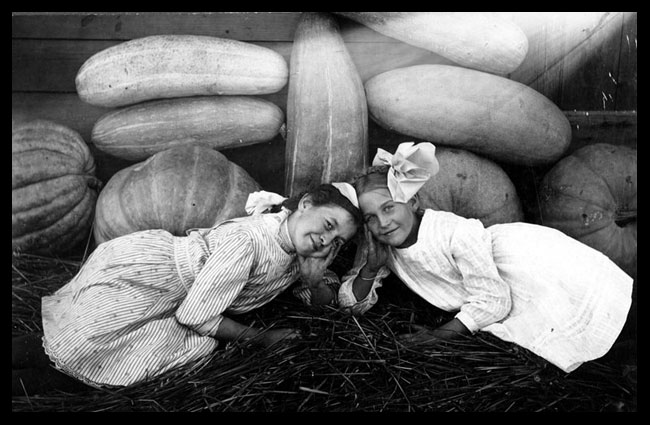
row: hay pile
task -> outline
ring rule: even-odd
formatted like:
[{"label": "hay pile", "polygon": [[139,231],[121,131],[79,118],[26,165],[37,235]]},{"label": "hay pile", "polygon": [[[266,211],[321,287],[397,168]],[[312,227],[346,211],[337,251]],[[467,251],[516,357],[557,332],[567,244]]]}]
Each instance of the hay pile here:
[{"label": "hay pile", "polygon": [[[615,355],[584,364],[572,374],[566,374],[526,350],[483,333],[452,342],[441,342],[424,350],[405,346],[398,342],[396,335],[407,330],[410,323],[440,323],[452,316],[429,306],[395,281],[387,280],[381,302],[361,318],[347,317],[332,309],[311,312],[287,292],[265,307],[237,318],[240,322],[262,327],[293,327],[301,330],[304,339],[279,344],[270,349],[260,349],[238,342],[223,345],[209,358],[146,383],[116,390],[93,389],[74,395],[61,392],[32,396],[12,397],[12,411],[213,411],[217,412],[388,411],[392,412],[421,411],[636,411],[636,363],[624,366]],[[60,287],[75,274],[80,265],[79,261],[47,258],[23,254],[12,258],[12,331],[15,336],[40,330],[40,297]]]}]

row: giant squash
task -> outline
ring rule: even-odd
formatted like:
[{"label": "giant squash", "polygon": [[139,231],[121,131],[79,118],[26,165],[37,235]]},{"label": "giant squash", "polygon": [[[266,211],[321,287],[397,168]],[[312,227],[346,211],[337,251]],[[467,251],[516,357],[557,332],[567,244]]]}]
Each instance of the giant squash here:
[{"label": "giant squash", "polygon": [[279,107],[269,101],[251,96],[197,96],[193,97],[149,101],[112,111],[102,116],[93,127],[91,139],[97,149],[117,157],[137,161],[145,159],[153,154],[172,147],[192,143],[201,143],[218,150],[248,145],[268,141],[276,136],[284,124],[284,113]]},{"label": "giant squash", "polygon": [[112,107],[123,106],[153,99],[205,95],[258,95],[278,92],[286,85],[288,77],[288,66],[283,56],[271,49],[242,41],[197,35],[154,35],[124,42],[101,51],[88,58],[78,71],[75,82],[78,95],[83,101],[97,106]]},{"label": "giant squash", "polygon": [[447,65],[417,65],[388,71],[368,80],[365,85],[370,117],[381,126],[392,131],[431,142],[435,144],[465,149],[494,160],[521,165],[538,165],[552,163],[559,159],[569,146],[572,134],[570,123],[561,110],[546,97],[529,87],[503,77],[483,72]]},{"label": "giant squash", "polygon": [[292,196],[323,182],[347,181],[363,170],[368,163],[368,128],[367,107],[363,83],[342,39],[338,25],[333,16],[325,13],[307,12],[302,14],[295,32],[290,62],[290,74],[287,105],[287,130],[285,184],[285,196]]},{"label": "giant squash", "polygon": [[637,254],[637,153],[635,148],[599,143],[580,148],[557,163],[542,179],[540,189],[540,223],[560,230],[566,234],[600,251],[607,256],[632,277],[636,278]]},{"label": "giant squash", "polygon": [[380,33],[411,45],[431,51],[447,58],[462,66],[496,74],[507,74],[518,68],[525,58],[528,50],[528,39],[520,27],[512,21],[490,12],[335,12],[354,20]]},{"label": "giant squash", "polygon": [[439,172],[428,181],[418,192],[422,207],[452,212],[463,217],[479,219],[487,227],[494,224],[524,221],[521,203],[515,188],[509,177],[500,166],[490,160],[460,149],[437,147],[436,156],[440,167]]},{"label": "giant squash", "polygon": [[246,215],[244,207],[249,193],[259,190],[259,185],[240,167],[215,150],[199,145],[172,148],[155,154],[145,161],[123,169],[114,174],[101,192],[97,202],[94,225],[95,242],[99,243],[140,230],[163,229],[175,235],[184,235],[188,229],[210,227],[223,220]]},{"label": "giant squash", "polygon": [[12,251],[43,253],[54,255],[61,254],[69,251],[88,238],[96,200],[101,183],[95,176],[95,163],[87,145],[78,132],[55,122],[44,120],[27,120],[19,119],[12,123]]}]

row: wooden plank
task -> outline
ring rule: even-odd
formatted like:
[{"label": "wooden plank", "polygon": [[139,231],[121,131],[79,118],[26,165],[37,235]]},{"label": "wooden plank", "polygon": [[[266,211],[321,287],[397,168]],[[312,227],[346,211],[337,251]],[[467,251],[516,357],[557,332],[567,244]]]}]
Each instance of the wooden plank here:
[{"label": "wooden plank", "polygon": [[[163,34],[190,34],[203,35],[247,41],[265,41],[292,42],[295,29],[302,12],[123,12],[77,13],[37,13],[12,15],[12,38],[39,39],[129,40],[135,38]],[[399,43],[399,41],[382,35],[366,27],[345,18],[336,16],[345,42],[370,42]]]},{"label": "wooden plank", "polygon": [[[120,43],[120,41],[72,40],[35,40],[13,39],[12,44],[12,91],[65,92],[76,92],[74,79],[82,64],[95,53]],[[452,62],[440,56],[422,49],[401,43],[347,43],[347,47],[361,77],[364,81],[377,74],[391,69],[423,63],[440,63],[451,64]],[[255,44],[277,51],[289,64],[293,42],[253,42]]]},{"label": "wooden plank", "polygon": [[637,12],[629,12],[624,14],[624,19],[619,51],[620,53],[620,65],[617,79],[615,84],[617,85],[615,110],[637,110]]},{"label": "wooden plank", "polygon": [[[611,79],[609,73],[618,79],[618,50],[614,47],[620,36],[624,13],[572,12],[502,12],[522,27],[528,37],[530,46],[528,55],[520,67],[508,77],[532,87],[549,98],[563,110],[589,110],[602,109],[602,92],[611,93],[615,88],[610,86]],[[611,103],[605,107],[612,109]]]}]

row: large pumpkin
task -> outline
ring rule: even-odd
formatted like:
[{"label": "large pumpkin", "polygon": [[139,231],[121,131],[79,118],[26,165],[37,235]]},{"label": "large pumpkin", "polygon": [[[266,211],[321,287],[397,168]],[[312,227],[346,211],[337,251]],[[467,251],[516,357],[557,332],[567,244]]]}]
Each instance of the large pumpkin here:
[{"label": "large pumpkin", "polygon": [[486,227],[493,224],[523,221],[523,214],[520,201],[515,188],[507,174],[493,161],[463,150],[450,148],[437,147],[436,154],[440,167],[439,172],[428,181],[419,192],[420,200],[423,207],[452,212],[463,217],[479,219]]},{"label": "large pumpkin", "polygon": [[27,121],[20,119],[12,122],[12,250],[16,251],[57,254],[71,250],[88,237],[98,192],[101,182],[94,177],[95,169],[94,160],[88,147],[80,135],[76,131],[51,121],[41,120]]},{"label": "large pumpkin", "polygon": [[599,143],[581,148],[559,161],[542,179],[540,191],[540,224],[555,228],[605,254],[631,276],[636,278],[637,252],[637,153],[633,148]]},{"label": "large pumpkin", "polygon": [[167,150],[155,154],[145,161],[123,169],[114,174],[100,194],[97,204],[94,227],[95,242],[99,243],[140,230],[163,229],[175,235],[184,235],[187,229],[210,227],[223,220],[246,215],[244,207],[249,193],[259,190],[259,185],[240,167],[215,150],[199,145],[191,145]]}]

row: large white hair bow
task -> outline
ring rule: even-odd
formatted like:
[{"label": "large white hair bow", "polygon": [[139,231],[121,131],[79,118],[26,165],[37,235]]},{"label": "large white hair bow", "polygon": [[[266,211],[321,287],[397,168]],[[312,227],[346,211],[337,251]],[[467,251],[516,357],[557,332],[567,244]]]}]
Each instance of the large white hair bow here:
[{"label": "large white hair bow", "polygon": [[[247,214],[252,215],[260,214],[274,206],[280,204],[288,198],[286,198],[276,193],[264,191],[258,191],[249,194],[245,207]],[[330,183],[340,191],[342,195],[349,199],[354,206],[358,208],[359,206],[355,190],[349,183],[342,182]]]},{"label": "large white hair bow", "polygon": [[379,147],[372,163],[373,166],[388,165],[390,166],[387,177],[388,188],[394,201],[399,202],[406,202],[417,193],[430,177],[436,174],[439,170],[439,164],[435,156],[435,147],[432,143],[425,142],[415,145],[414,142],[406,142],[400,144],[393,155]]}]

